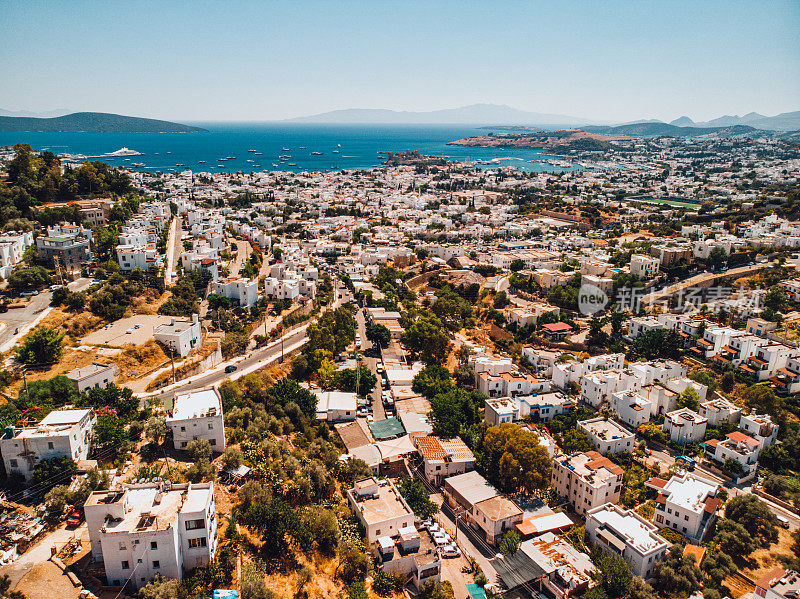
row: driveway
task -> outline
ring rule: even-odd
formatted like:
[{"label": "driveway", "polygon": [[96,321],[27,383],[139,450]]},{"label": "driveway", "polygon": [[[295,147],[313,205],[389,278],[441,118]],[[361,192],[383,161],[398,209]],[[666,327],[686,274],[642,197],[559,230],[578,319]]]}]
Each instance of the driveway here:
[{"label": "driveway", "polygon": [[12,581],[12,587],[17,584],[22,577],[33,569],[35,565],[48,560],[51,556],[51,548],[54,544],[60,547],[74,537],[86,538],[88,543],[88,529],[85,522],[76,529],[68,529],[63,525],[44,537],[12,564],[8,566],[0,567],[0,576],[8,574]]}]

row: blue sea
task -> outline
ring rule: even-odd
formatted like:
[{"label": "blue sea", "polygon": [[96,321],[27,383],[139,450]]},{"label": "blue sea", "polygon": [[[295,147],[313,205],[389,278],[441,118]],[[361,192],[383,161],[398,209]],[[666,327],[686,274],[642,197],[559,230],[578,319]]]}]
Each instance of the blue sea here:
[{"label": "blue sea", "polygon": [[[133,170],[154,172],[190,169],[197,172],[304,171],[355,170],[380,166],[386,159],[386,152],[400,152],[410,149],[456,161],[474,160],[495,161],[482,167],[513,166],[526,171],[545,171],[556,172],[579,169],[578,165],[566,167],[531,161],[554,159],[540,150],[528,149],[465,147],[447,146],[447,142],[469,136],[487,134],[491,130],[472,126],[440,125],[344,125],[265,123],[217,123],[190,123],[208,129],[210,133],[149,133],[131,134],[109,133],[34,133],[0,132],[0,146],[29,143],[34,149],[96,157],[126,148],[142,153],[138,156],[93,158]],[[145,165],[133,167],[134,163]]]}]

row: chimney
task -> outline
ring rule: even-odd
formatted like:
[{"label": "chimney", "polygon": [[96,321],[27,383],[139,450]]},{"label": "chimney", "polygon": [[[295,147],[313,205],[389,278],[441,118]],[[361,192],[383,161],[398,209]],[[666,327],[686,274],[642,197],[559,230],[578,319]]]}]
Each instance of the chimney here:
[{"label": "chimney", "polygon": [[193,313],[192,318],[193,325],[199,323],[199,316],[197,313]]},{"label": "chimney", "polygon": [[174,326],[176,321],[175,317],[172,317],[170,322],[170,326]]}]

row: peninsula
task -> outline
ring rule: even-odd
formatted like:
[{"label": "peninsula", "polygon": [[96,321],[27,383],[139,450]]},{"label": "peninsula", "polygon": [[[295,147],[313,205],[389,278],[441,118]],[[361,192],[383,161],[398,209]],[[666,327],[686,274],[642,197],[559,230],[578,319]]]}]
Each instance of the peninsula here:
[{"label": "peninsula", "polygon": [[14,117],[0,116],[0,131],[27,132],[79,132],[102,133],[188,133],[207,132],[206,129],[167,121],[106,113],[92,112],[80,112],[57,117],[49,118]]},{"label": "peninsula", "polygon": [[628,139],[626,136],[612,136],[575,129],[566,129],[554,131],[530,132],[518,134],[505,134],[499,135],[491,133],[487,135],[469,137],[449,142],[448,145],[508,148],[554,149],[599,150],[604,150],[609,147],[612,141]]}]

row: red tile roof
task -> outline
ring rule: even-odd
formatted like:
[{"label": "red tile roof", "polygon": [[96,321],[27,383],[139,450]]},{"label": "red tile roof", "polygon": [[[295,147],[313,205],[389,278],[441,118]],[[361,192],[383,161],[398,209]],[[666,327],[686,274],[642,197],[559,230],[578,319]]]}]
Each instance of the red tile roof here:
[{"label": "red tile roof", "polygon": [[561,322],[555,323],[550,323],[543,325],[543,329],[544,329],[550,332],[561,332],[570,331],[573,329],[569,324]]},{"label": "red tile roof", "polygon": [[759,444],[759,442],[747,435],[739,431],[736,431],[728,434],[727,435],[728,438],[738,443],[746,443],[756,448]]},{"label": "red tile roof", "polygon": [[772,586],[772,582],[784,576],[787,572],[782,568],[776,568],[763,576],[756,582],[756,586],[765,590],[770,588]]}]

